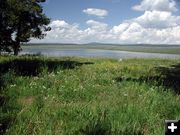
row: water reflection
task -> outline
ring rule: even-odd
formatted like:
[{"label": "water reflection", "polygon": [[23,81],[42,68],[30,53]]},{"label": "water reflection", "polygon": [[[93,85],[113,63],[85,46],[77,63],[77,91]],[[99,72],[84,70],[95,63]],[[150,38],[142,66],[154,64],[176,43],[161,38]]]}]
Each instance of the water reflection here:
[{"label": "water reflection", "polygon": [[38,54],[38,53],[42,54],[46,56],[72,56],[89,57],[102,57],[119,58],[180,58],[180,55],[176,54],[169,54],[151,53],[136,52],[120,51],[108,50],[90,49],[64,49],[60,50],[52,49],[24,49],[22,53],[21,51],[21,54],[27,54],[25,53],[32,54]]}]

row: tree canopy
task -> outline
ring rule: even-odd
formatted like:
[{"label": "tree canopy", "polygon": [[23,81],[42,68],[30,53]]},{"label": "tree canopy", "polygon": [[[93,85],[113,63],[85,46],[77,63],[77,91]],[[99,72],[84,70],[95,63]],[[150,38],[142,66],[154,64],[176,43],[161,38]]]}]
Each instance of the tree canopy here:
[{"label": "tree canopy", "polygon": [[45,2],[45,0],[0,0],[0,47],[0,51],[13,51],[15,55],[17,55],[21,48],[21,43],[26,42],[27,42],[32,38],[36,38],[43,39],[45,35],[45,31],[49,31],[50,27],[46,26],[50,23],[50,19],[43,13],[43,10],[41,4],[43,2]]}]

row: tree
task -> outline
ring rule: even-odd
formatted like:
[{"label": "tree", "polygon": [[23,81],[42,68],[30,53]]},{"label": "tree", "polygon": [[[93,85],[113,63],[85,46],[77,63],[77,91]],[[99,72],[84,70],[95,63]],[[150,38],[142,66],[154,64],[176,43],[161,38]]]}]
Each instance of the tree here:
[{"label": "tree", "polygon": [[17,55],[21,48],[21,43],[30,41],[31,38],[37,38],[42,39],[47,34],[43,33],[50,30],[50,27],[46,26],[50,23],[50,19],[46,17],[40,4],[46,0],[0,0],[0,6],[1,4],[0,11],[0,26],[2,26],[0,29],[0,50],[7,51],[11,51],[11,49],[14,53],[14,55]]},{"label": "tree", "polygon": [[13,33],[12,29],[10,27],[10,20],[9,22],[10,18],[9,14],[10,12],[8,10],[8,5],[6,0],[0,0],[0,52],[4,50],[5,51],[9,50],[10,52],[9,44],[10,46],[11,38],[11,33]]}]

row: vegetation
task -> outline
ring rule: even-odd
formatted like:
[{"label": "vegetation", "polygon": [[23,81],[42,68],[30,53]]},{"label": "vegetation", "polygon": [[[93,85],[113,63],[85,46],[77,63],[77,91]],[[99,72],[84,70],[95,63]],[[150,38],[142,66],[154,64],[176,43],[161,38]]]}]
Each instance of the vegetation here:
[{"label": "vegetation", "polygon": [[42,32],[50,30],[50,28],[46,26],[50,23],[49,17],[48,19],[43,12],[42,8],[40,4],[41,2],[45,2],[45,0],[1,0],[0,3],[0,31],[0,52],[2,51],[6,51],[11,52],[12,50],[14,51],[14,55],[18,55],[18,53],[21,49],[20,44],[24,42],[28,42],[33,36],[33,38],[37,38],[41,39],[46,35]]},{"label": "vegetation", "polygon": [[41,134],[84,135],[115,135],[119,134],[124,135],[157,135],[164,134],[164,119],[180,119],[180,98],[179,94],[180,86],[180,65],[179,60],[151,59],[127,59],[119,60],[115,59],[91,58],[47,58],[39,56],[4,57],[0,56],[0,67],[1,77],[0,82],[1,86],[0,101],[0,128],[1,134],[17,135],[32,134]]}]

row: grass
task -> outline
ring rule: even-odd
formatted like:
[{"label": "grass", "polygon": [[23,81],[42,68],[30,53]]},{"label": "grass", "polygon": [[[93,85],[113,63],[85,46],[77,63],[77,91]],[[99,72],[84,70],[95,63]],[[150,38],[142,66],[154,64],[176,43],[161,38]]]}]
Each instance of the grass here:
[{"label": "grass", "polygon": [[58,45],[41,45],[36,44],[38,45],[25,45],[24,44],[23,49],[54,49],[58,50],[65,49],[95,49],[112,50],[126,51],[137,52],[155,53],[173,54],[180,54],[180,46],[176,45],[177,46],[169,45],[97,45],[93,44],[83,45],[61,45],[56,44]]},{"label": "grass", "polygon": [[180,65],[179,60],[157,59],[126,59],[122,60],[97,58],[77,58],[71,57],[52,58],[24,56],[18,57],[1,57],[0,58],[0,90],[0,130],[1,134],[16,135],[36,134],[41,135],[47,134],[62,135],[145,135],[157,135],[164,134],[164,121],[167,119],[180,119],[180,98],[179,94],[180,82]]}]

